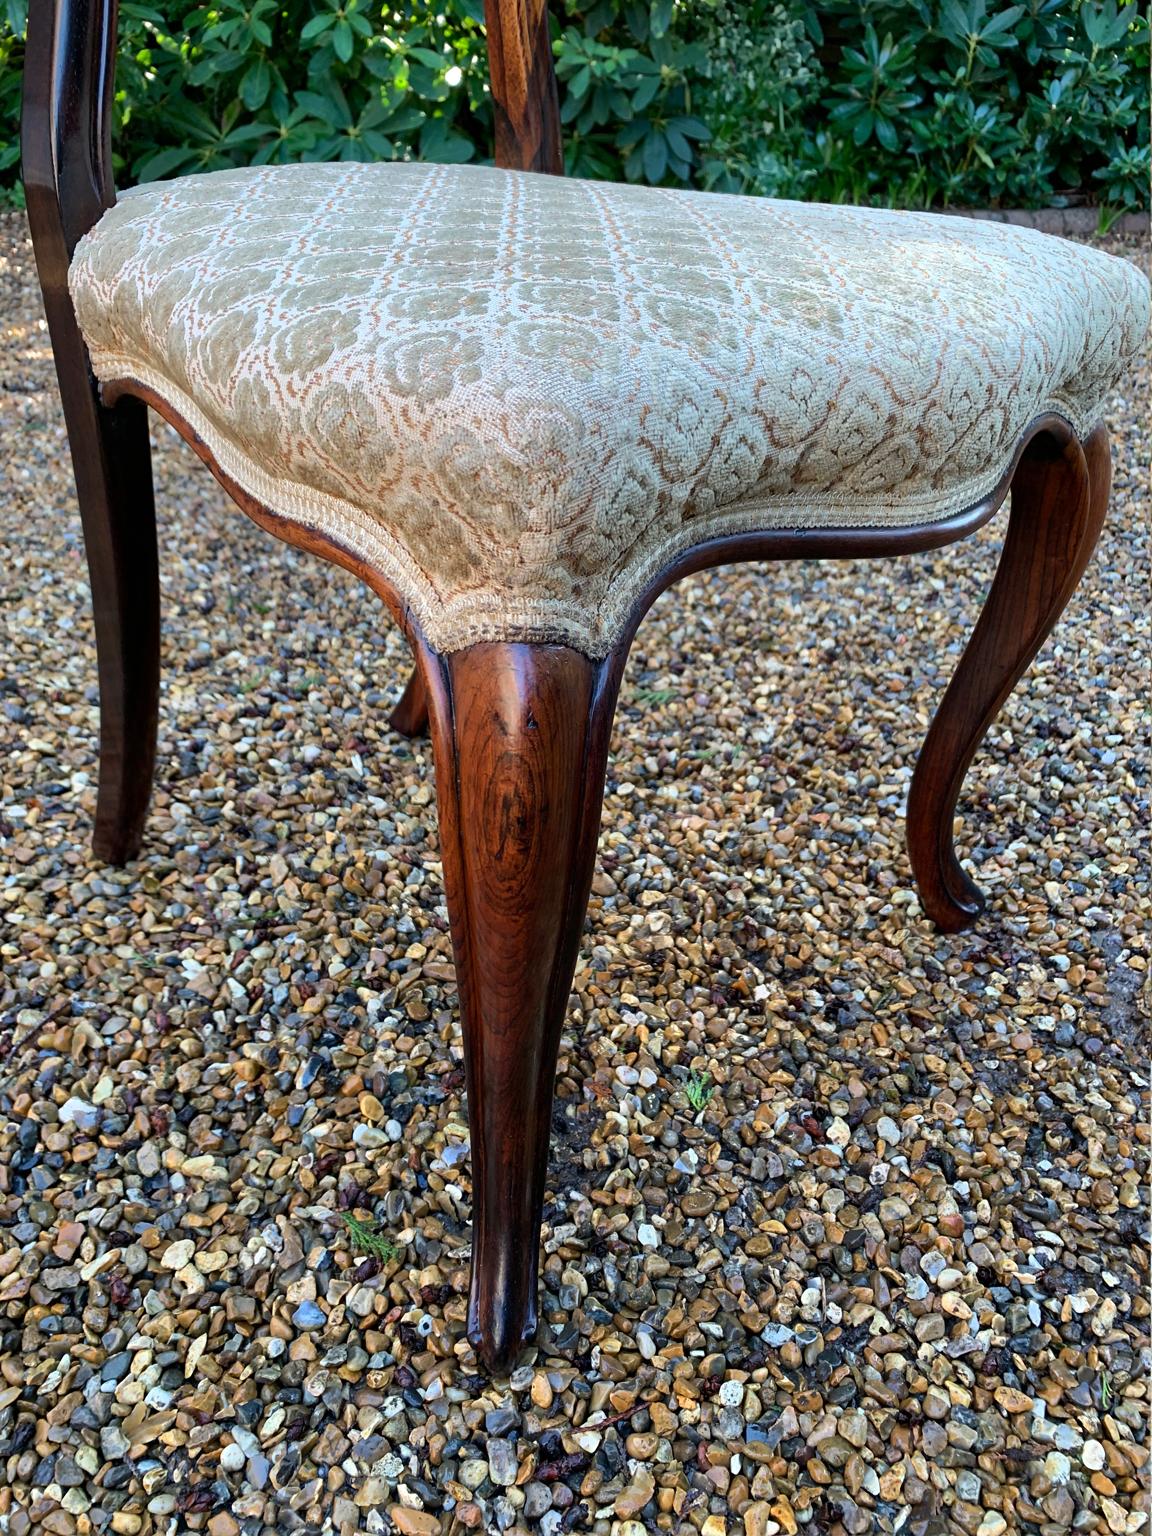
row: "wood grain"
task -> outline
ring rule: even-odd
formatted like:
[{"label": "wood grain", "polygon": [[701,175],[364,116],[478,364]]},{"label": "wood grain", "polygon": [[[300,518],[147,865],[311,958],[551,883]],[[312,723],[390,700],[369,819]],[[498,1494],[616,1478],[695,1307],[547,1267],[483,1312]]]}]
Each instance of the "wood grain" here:
[{"label": "wood grain", "polygon": [[602,691],[604,669],[568,647],[483,643],[438,660],[427,680],[436,763],[441,851],[462,1013],[473,1177],[473,1259],[468,1335],[487,1366],[498,1373],[511,1368],[523,1343],[536,1334],[539,1233],[547,1167],[555,1064],[592,877],[614,697]]},{"label": "wood grain", "polygon": [[558,98],[545,0],[484,0],[491,85],[495,111],[495,164],[500,167],[562,175],[564,169]]},{"label": "wood grain", "polygon": [[1106,511],[1110,484],[1110,455],[1106,432],[1099,426],[1082,445],[1073,435],[1038,434],[1029,442],[1012,480],[1012,511],[996,576],[972,636],[933,721],[914,772],[907,812],[908,848],[922,904],[935,925],[949,933],[970,925],[984,907],[984,896],[960,866],[952,839],[955,808],[966,770],[993,720],[1051,631],[1080,580],[1097,541]]}]

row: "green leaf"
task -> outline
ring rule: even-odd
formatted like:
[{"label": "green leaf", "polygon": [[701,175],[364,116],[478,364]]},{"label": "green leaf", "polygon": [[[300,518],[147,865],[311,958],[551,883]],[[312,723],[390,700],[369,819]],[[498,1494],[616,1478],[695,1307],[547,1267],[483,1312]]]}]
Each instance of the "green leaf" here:
[{"label": "green leaf", "polygon": [[394,148],[392,142],[383,134],[375,130],[369,130],[362,135],[362,141],[376,159],[389,160],[394,158]]},{"label": "green leaf", "polygon": [[670,126],[674,125],[685,136],[706,142],[712,138],[712,133],[708,126],[697,118],[688,116],[675,116],[668,120]]},{"label": "green leaf", "polygon": [[469,139],[451,127],[449,119],[436,118],[427,120],[420,134],[420,150],[421,158],[437,163],[462,163],[472,159],[474,148]]},{"label": "green leaf", "polygon": [[389,132],[393,134],[402,134],[410,132],[420,127],[425,120],[425,114],[417,107],[413,105],[402,105],[388,115],[386,121]]},{"label": "green leaf", "polygon": [[354,34],[351,27],[347,21],[339,20],[332,30],[332,43],[335,54],[345,64],[351,60],[354,49]]},{"label": "green leaf", "polygon": [[668,160],[668,148],[666,140],[659,129],[654,128],[643,142],[642,162],[645,179],[651,184],[656,185],[662,180],[667,170]]},{"label": "green leaf", "polygon": [[310,91],[301,91],[296,98],[297,105],[335,128],[346,128],[351,126],[353,120],[346,98],[336,85],[332,83],[327,94]]},{"label": "green leaf", "polygon": [[299,34],[301,41],[310,41],[335,25],[337,18],[334,13],[323,13],[313,17],[304,25]]},{"label": "green leaf", "polygon": [[195,163],[197,153],[189,148],[181,146],[161,150],[146,158],[135,166],[135,173],[139,181],[146,182],[165,178],[178,168],[183,168]]},{"label": "green leaf", "polygon": [[637,113],[645,111],[655,98],[660,88],[661,82],[659,76],[650,76],[643,79],[631,97],[630,110]]},{"label": "green leaf", "polygon": [[899,142],[897,133],[894,125],[889,118],[877,112],[874,117],[874,130],[877,139],[883,147],[893,152],[897,150]]},{"label": "green leaf", "polygon": [[674,0],[654,0],[651,10],[650,31],[651,36],[655,38],[662,38],[667,32],[672,20],[674,9]]},{"label": "green leaf", "polygon": [[1025,12],[1023,6],[1013,6],[988,22],[981,28],[980,33],[981,40],[985,42],[992,38],[999,38],[1006,32],[1010,33]]},{"label": "green leaf", "polygon": [[245,106],[253,112],[263,105],[268,95],[271,83],[271,74],[266,59],[260,57],[247,70],[240,83],[240,96]]},{"label": "green leaf", "polygon": [[416,46],[407,50],[409,56],[417,59],[434,71],[440,71],[446,68],[450,61],[442,52],[437,52],[421,46]]}]

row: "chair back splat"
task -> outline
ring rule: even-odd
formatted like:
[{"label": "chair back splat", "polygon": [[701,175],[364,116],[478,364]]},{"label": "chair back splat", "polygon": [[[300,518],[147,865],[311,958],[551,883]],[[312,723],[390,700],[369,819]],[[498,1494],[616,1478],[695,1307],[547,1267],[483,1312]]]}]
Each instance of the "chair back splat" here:
[{"label": "chair back splat", "polygon": [[558,99],[545,0],[484,0],[491,83],[495,109],[495,162],[502,167],[557,174],[564,173]]},{"label": "chair back splat", "polygon": [[111,162],[111,114],[118,14],[117,0],[36,0],[29,12],[22,121],[22,168],[32,240],[41,279],[46,289],[66,288],[67,269],[75,246],[115,201]]}]

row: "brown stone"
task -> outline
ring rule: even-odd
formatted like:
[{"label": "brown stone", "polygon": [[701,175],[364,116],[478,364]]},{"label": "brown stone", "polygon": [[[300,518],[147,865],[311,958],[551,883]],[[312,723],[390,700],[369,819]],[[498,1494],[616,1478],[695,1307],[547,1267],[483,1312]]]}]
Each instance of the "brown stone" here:
[{"label": "brown stone", "polygon": [[389,1507],[389,1516],[401,1536],[440,1536],[440,1520],[433,1514],[426,1511],[413,1509],[398,1504]]},{"label": "brown stone", "polygon": [[640,1467],[633,1480],[616,1498],[614,1504],[614,1511],[619,1519],[629,1519],[638,1514],[652,1498],[655,1491],[655,1483],[651,1473],[644,1467]]}]

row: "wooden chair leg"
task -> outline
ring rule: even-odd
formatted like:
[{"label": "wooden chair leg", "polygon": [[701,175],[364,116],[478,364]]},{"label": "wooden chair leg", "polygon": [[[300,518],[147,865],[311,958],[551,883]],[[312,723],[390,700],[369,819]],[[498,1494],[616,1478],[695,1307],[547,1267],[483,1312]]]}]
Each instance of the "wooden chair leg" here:
[{"label": "wooden chair leg", "polygon": [[392,728],[402,735],[409,737],[421,736],[428,731],[429,715],[427,696],[419,668],[416,668],[411,674],[403,694],[389,717]]},{"label": "wooden chair leg", "polygon": [[968,926],[983,908],[984,896],[960,867],[953,844],[953,821],[958,795],[970,761],[996,715],[1042,645],[1082,577],[1102,528],[1110,485],[1110,453],[1106,431],[1098,426],[1082,444],[1073,436],[1062,446],[1043,433],[1029,443],[1013,477],[1010,521],[996,578],[970,641],[934,719],[914,772],[907,812],[908,847],[923,907],[938,927],[950,933]]},{"label": "wooden chair leg", "polygon": [[549,1145],[554,1072],[593,869],[615,687],[611,670],[566,647],[491,642],[444,657],[423,656],[436,764],[442,859],[462,1012],[473,1176],[473,1254],[468,1336],[492,1371],[510,1370],[523,1343],[535,1336],[539,1237]]},{"label": "wooden chair leg", "polygon": [[[67,265],[73,242],[66,241],[56,197],[41,175],[29,181],[29,215],[77,489],[94,611],[100,706],[99,776],[92,852],[109,864],[125,864],[139,852],[154,772],[159,694],[160,636],[158,560],[147,407],[138,399],[123,395],[115,404],[103,404],[77,324],[67,289]],[[110,179],[103,191],[106,207],[113,197]],[[100,212],[96,205],[82,228],[89,228]],[[41,32],[38,43],[42,50],[49,37]]]},{"label": "wooden chair leg", "polygon": [[125,396],[111,409],[75,390],[64,390],[66,418],[76,477],[95,621],[100,707],[99,781],[92,847],[96,857],[110,864],[125,864],[139,853],[154,774],[159,694],[160,640],[158,561],[147,410],[141,401]]}]

